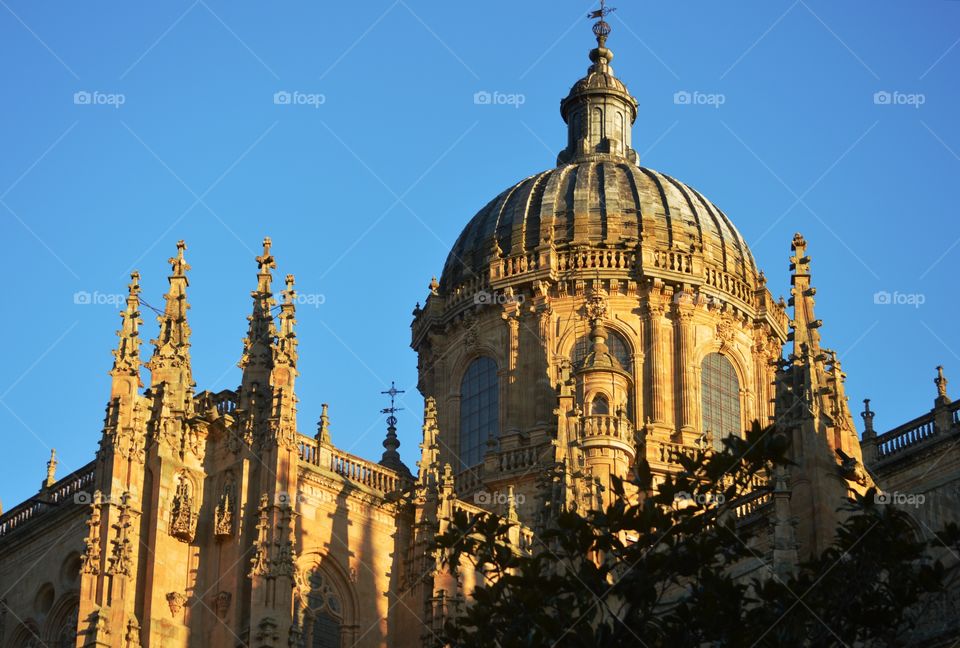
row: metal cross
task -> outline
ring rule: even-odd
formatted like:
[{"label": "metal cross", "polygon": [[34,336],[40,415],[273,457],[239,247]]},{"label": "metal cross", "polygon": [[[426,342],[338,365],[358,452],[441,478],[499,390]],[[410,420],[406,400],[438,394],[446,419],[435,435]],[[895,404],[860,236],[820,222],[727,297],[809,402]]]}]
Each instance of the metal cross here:
[{"label": "metal cross", "polygon": [[381,393],[390,396],[390,407],[382,409],[380,413],[388,414],[387,423],[391,426],[395,426],[397,421],[395,413],[403,409],[402,407],[395,407],[395,399],[397,395],[405,393],[405,390],[400,390],[396,389],[394,381],[391,381],[391,386],[389,390],[383,391]]}]

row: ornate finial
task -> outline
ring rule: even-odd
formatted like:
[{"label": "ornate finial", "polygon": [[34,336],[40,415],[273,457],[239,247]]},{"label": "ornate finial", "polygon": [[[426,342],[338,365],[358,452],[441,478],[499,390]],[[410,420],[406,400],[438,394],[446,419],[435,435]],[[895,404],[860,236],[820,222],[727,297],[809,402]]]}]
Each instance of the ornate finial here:
[{"label": "ornate finial", "polygon": [[276,268],[275,260],[270,251],[272,244],[271,238],[266,236],[263,240],[263,254],[257,257],[256,260],[261,271],[262,272],[268,272],[272,269]]},{"label": "ornate finial", "polygon": [[56,453],[55,449],[51,449],[50,459],[47,463],[47,472],[44,486],[48,488],[56,482],[55,476],[57,464]]},{"label": "ornate finial", "polygon": [[600,9],[591,12],[588,16],[589,19],[598,21],[593,26],[592,30],[597,40],[598,47],[604,48],[608,37],[611,31],[611,26],[603,19],[608,15],[616,10],[616,8],[606,6],[606,0],[600,0]]},{"label": "ornate finial", "polygon": [[328,404],[324,403],[322,405],[322,410],[318,424],[318,431],[316,437],[318,442],[327,444],[331,443],[329,427]]},{"label": "ornate finial", "polygon": [[185,277],[185,273],[192,268],[185,262],[184,253],[187,247],[183,239],[177,242],[177,257],[171,257],[168,261],[171,265],[172,274],[176,277]]},{"label": "ornate finial", "polygon": [[875,413],[870,408],[870,399],[864,399],[864,410],[861,414],[865,424],[864,437],[873,436],[875,435],[873,424]]},{"label": "ornate finial", "polygon": [[284,303],[288,304],[293,303],[295,295],[294,285],[295,283],[295,276],[292,274],[286,274],[285,281],[286,289],[284,292]]},{"label": "ornate finial", "polygon": [[945,403],[949,404],[951,401],[947,393],[947,387],[948,381],[944,374],[944,370],[943,366],[937,366],[937,376],[934,381],[938,391],[937,403]]}]

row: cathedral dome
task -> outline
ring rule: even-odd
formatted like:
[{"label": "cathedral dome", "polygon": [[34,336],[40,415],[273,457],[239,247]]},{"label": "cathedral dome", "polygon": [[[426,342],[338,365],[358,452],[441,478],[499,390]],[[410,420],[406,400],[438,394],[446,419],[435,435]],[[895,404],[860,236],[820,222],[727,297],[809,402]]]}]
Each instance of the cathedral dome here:
[{"label": "cathedral dome", "polygon": [[752,285],[756,280],[757,268],[746,242],[725,214],[698,191],[665,174],[617,159],[598,159],[563,165],[527,178],[498,195],[471,219],[454,245],[447,259],[440,282],[441,290],[448,291],[476,276],[487,274],[491,261],[499,257],[534,254],[540,246],[554,245],[558,249],[583,247],[641,251],[640,266],[653,270],[671,262],[652,254],[652,258],[643,258],[641,249],[674,250],[684,257],[688,255],[702,257],[705,265],[724,272]]},{"label": "cathedral dome", "polygon": [[[590,51],[591,66],[560,103],[560,112],[568,128],[567,146],[558,156],[557,167],[527,178],[502,192],[472,218],[454,245],[446,261],[439,285],[441,295],[463,291],[463,285],[504,277],[496,267],[505,263],[522,268],[520,274],[549,269],[557,279],[556,266],[542,253],[549,248],[553,253],[591,251],[596,255],[620,251],[617,263],[625,263],[640,276],[674,276],[669,273],[690,274],[689,283],[712,277],[730,287],[727,291],[745,295],[757,287],[758,271],[745,241],[724,213],[698,191],[665,174],[640,166],[638,156],[632,146],[632,128],[637,116],[637,102],[609,66],[614,54],[605,46],[608,27],[598,34],[598,47]],[[589,263],[577,267],[591,271],[598,266]]]}]

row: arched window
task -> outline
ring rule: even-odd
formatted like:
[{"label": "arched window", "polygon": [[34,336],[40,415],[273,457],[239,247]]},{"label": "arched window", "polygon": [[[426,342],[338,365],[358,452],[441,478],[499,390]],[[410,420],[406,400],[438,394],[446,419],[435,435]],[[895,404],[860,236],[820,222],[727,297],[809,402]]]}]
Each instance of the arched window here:
[{"label": "arched window", "polygon": [[602,394],[596,394],[591,401],[590,412],[591,415],[609,415],[610,411],[609,402],[606,396]]},{"label": "arched window", "polygon": [[499,434],[499,384],[496,364],[490,357],[480,357],[470,363],[462,379],[460,394],[460,425],[459,448],[461,467],[466,468],[480,463],[485,452],[488,439],[496,439]]},{"label": "arched window", "polygon": [[739,381],[733,365],[726,357],[718,353],[712,353],[705,357],[702,364],[701,393],[702,403],[702,431],[712,434],[714,446],[718,450],[723,448],[723,439],[731,435],[741,436],[743,430],[741,418]]},{"label": "arched window", "polygon": [[[617,333],[607,328],[606,344],[610,352],[620,363],[623,369],[628,372],[632,371],[631,353],[627,344],[623,338]],[[574,350],[573,357],[573,361],[574,367],[579,367],[585,358],[593,350],[592,341],[588,335],[583,335],[577,339]]]},{"label": "arched window", "polygon": [[303,648],[341,648],[341,628],[343,609],[340,598],[336,591],[319,570],[315,570],[309,575],[310,592],[307,598],[308,608],[306,618],[306,626],[302,644]]},{"label": "arched window", "polygon": [[595,145],[599,143],[600,139],[602,139],[604,135],[603,130],[603,110],[597,106],[592,112],[592,123],[591,130],[592,144]]}]

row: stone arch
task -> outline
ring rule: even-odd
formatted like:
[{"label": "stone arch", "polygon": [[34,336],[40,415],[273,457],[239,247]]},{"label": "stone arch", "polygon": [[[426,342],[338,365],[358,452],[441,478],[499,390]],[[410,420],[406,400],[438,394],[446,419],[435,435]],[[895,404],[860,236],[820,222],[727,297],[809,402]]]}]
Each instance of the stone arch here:
[{"label": "stone arch", "polygon": [[12,633],[6,644],[7,648],[47,648],[41,638],[39,626],[33,618],[29,618],[20,623]]},{"label": "stone arch", "polygon": [[[295,589],[295,620],[301,632],[301,646],[312,647],[312,633],[318,628],[316,624],[323,621],[319,613],[326,614],[337,622],[340,632],[338,645],[345,648],[354,644],[357,637],[359,601],[357,593],[351,582],[349,574],[338,561],[328,554],[314,550],[303,555],[298,561]],[[336,604],[330,599],[331,595],[336,596]],[[323,600],[319,599],[319,594],[323,595]]]},{"label": "stone arch", "polygon": [[49,613],[45,625],[45,643],[50,648],[71,648],[76,645],[76,641],[79,618],[79,595],[75,592],[68,592],[60,597]]}]

